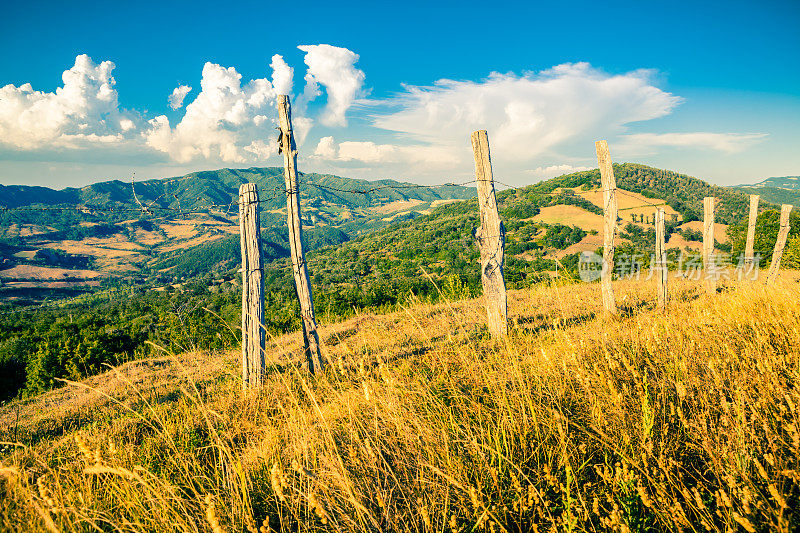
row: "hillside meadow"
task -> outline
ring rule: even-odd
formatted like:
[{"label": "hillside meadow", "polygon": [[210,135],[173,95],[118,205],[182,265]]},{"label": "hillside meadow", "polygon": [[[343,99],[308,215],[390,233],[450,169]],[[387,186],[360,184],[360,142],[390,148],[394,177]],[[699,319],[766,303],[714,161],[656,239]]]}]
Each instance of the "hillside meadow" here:
[{"label": "hillside meadow", "polygon": [[800,286],[795,275],[785,274],[771,289],[759,284],[729,285],[709,297],[695,281],[673,282],[667,313],[654,309],[655,286],[647,281],[616,281],[620,315],[612,320],[602,316],[598,284],[541,285],[509,292],[511,328],[507,340],[494,340],[487,336],[480,300],[448,298],[435,305],[417,301],[386,315],[365,314],[321,327],[330,364],[325,374],[314,378],[298,370],[300,336],[296,333],[269,339],[270,376],[264,389],[242,394],[237,352],[173,354],[129,363],[98,376],[1,408],[0,424],[4,445],[0,467],[0,526],[7,531],[178,531],[182,532],[307,531],[792,531],[798,528],[800,433],[798,370],[800,338]]},{"label": "hillside meadow", "polygon": [[[230,209],[194,214],[184,220],[180,215],[118,213],[120,220],[99,222],[79,219],[99,215],[69,210],[46,210],[51,231],[28,238],[0,239],[0,398],[0,402],[33,396],[57,387],[62,379],[79,380],[101,373],[106,366],[157,355],[164,349],[174,352],[232,349],[238,342],[234,330],[226,325],[241,322],[240,242]],[[390,312],[408,305],[411,293],[430,303],[439,300],[439,289],[449,298],[481,294],[479,256],[473,232],[479,224],[477,199],[456,200],[474,195],[471,187],[441,186],[430,189],[385,180],[374,182],[308,174],[303,179],[304,237],[317,314],[332,322],[367,312]],[[505,280],[510,289],[526,289],[557,276],[577,277],[579,252],[601,250],[602,213],[599,170],[592,169],[496,193],[506,232]],[[618,251],[632,260],[618,262],[620,278],[635,267],[647,270],[655,241],[654,210],[659,205],[670,215],[665,225],[669,260],[673,266],[700,259],[702,200],[709,194],[721,199],[716,219],[716,247],[721,262],[736,266],[744,249],[748,201],[745,194],[670,171],[625,162],[613,167],[619,182],[620,217]],[[298,307],[288,254],[288,236],[281,208],[285,199],[273,194],[282,174],[281,168],[202,172],[167,181],[154,180],[135,184],[141,201],[161,203],[163,208],[198,208],[206,202],[229,202],[241,180],[253,180],[267,196],[261,213],[265,287],[265,327],[276,336],[299,328]],[[756,227],[756,251],[761,257],[760,268],[766,268],[777,238],[779,219],[777,207],[762,201]],[[50,198],[50,203],[92,202],[100,207],[121,206],[131,200],[132,184],[115,181],[77,198]],[[114,277],[100,267],[100,256],[85,257],[50,248],[36,249],[40,239],[53,243],[91,244],[109,258],[138,257],[134,263],[117,264],[126,274]],[[794,212],[782,267],[800,269],[800,214]],[[11,210],[0,217],[0,228],[21,230],[38,211]],[[325,218],[318,209],[334,207],[337,216]],[[374,190],[360,194],[342,190],[363,190],[369,184]],[[351,214],[339,219],[339,207]]]}]

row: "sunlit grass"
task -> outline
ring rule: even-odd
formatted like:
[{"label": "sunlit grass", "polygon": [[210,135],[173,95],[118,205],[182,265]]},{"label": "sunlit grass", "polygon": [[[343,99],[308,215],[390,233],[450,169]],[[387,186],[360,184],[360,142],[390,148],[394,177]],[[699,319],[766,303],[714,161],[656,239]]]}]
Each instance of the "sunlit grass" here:
[{"label": "sunlit grass", "polygon": [[653,309],[654,285],[642,281],[616,284],[621,317],[607,320],[601,313],[598,285],[548,286],[510,293],[511,334],[504,342],[488,338],[479,301],[455,301],[434,305],[420,303],[386,316],[362,316],[323,328],[330,362],[327,374],[315,379],[297,370],[298,335],[282,337],[270,343],[271,375],[262,391],[242,395],[234,363],[215,380],[194,384],[191,371],[171,385],[179,393],[164,400],[123,383],[113,395],[130,397],[110,416],[6,453],[0,468],[3,528],[20,531],[531,531],[790,531],[798,528],[800,433],[798,374],[800,335],[800,285],[787,278],[769,290],[758,284],[735,286],[708,297],[694,283],[675,284],[667,313]]}]

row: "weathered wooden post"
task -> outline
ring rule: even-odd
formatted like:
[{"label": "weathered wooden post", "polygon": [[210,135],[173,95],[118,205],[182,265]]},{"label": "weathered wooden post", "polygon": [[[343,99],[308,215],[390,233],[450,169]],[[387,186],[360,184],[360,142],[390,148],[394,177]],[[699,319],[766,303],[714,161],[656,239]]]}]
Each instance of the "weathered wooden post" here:
[{"label": "weathered wooden post", "polygon": [[754,261],[754,240],[756,223],[757,219],[759,201],[760,195],[750,195],[750,204],[748,226],[744,259],[745,265],[752,265]]},{"label": "weathered wooden post", "polygon": [[716,293],[716,271],[717,265],[711,262],[715,261],[714,254],[714,221],[715,197],[704,197],[704,204],[703,248],[704,285],[707,293],[712,294]]},{"label": "weathered wooden post", "polygon": [[612,285],[612,277],[614,266],[614,241],[618,212],[618,206],[616,196],[616,186],[610,153],[607,141],[603,140],[595,142],[599,170],[600,170],[604,204],[604,241],[603,264],[601,276],[601,287],[604,309],[611,314],[616,314],[617,310]]},{"label": "weathered wooden post", "polygon": [[668,296],[667,285],[668,279],[667,258],[665,242],[665,231],[664,210],[660,208],[656,210],[655,219],[655,229],[656,233],[655,248],[655,261],[657,261],[658,301],[658,307],[662,309],[666,307]]},{"label": "weathered wooden post", "polygon": [[305,350],[309,371],[313,373],[323,368],[317,324],[315,319],[310,280],[303,250],[298,178],[297,173],[297,152],[292,128],[291,113],[291,104],[288,95],[278,95],[279,124],[280,128],[279,151],[284,154],[285,172],[285,183],[287,198],[287,221],[294,279],[298,296],[303,327]]},{"label": "weathered wooden post", "polygon": [[262,251],[260,235],[260,221],[258,208],[259,198],[256,184],[248,183],[239,186],[239,219],[242,262],[242,376],[244,389],[261,386],[265,364],[265,330],[263,326],[264,297],[262,261]]},{"label": "weathered wooden post", "polygon": [[783,204],[781,209],[780,226],[766,282],[769,284],[775,281],[777,277],[780,265],[782,255],[790,229],[790,214],[793,206],[790,204]]},{"label": "weathered wooden post", "polygon": [[477,188],[481,225],[476,230],[476,237],[480,251],[481,276],[485,303],[488,317],[488,327],[491,334],[499,337],[507,335],[507,297],[503,272],[504,260],[505,229],[498,213],[487,131],[480,130],[472,133],[471,139],[475,162]]}]

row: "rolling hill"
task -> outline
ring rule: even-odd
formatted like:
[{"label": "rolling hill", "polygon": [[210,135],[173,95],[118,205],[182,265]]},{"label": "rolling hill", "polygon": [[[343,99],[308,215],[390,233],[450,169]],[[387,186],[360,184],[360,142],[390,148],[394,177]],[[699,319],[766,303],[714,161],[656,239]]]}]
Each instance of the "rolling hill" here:
[{"label": "rolling hill", "polygon": [[[0,385],[0,398],[47,391],[64,378],[75,379],[101,371],[104,364],[155,355],[163,349],[175,353],[199,349],[228,349],[236,344],[241,311],[240,248],[233,220],[219,226],[233,231],[191,246],[196,234],[187,234],[175,249],[154,246],[133,274],[118,276],[113,284],[108,278],[95,293],[36,307],[5,306],[0,313],[0,373],[7,382]],[[362,220],[378,229],[357,234],[349,218],[334,225],[306,226],[307,257],[318,318],[327,323],[368,311],[386,312],[407,304],[413,298],[431,301],[474,296],[480,293],[478,254],[472,234],[478,224],[477,199],[427,202],[426,212],[410,212],[394,219],[383,211],[396,202],[409,202],[391,197],[376,207],[364,208]],[[598,169],[567,175],[530,186],[498,192],[498,205],[506,230],[505,279],[510,290],[526,288],[554,279],[578,279],[578,252],[599,250],[602,246],[600,177]],[[702,239],[697,218],[704,196],[715,195],[722,201],[717,213],[717,248],[735,258],[742,249],[748,201],[744,193],[711,185],[695,178],[635,164],[615,165],[619,188],[620,209],[618,253],[628,272],[617,272],[622,277],[648,268],[654,242],[653,215],[657,206],[667,210],[668,258],[676,264],[681,254],[698,257]],[[282,217],[276,213],[276,225],[263,228],[265,259],[265,326],[273,335],[299,328],[298,312]],[[777,237],[777,207],[762,203],[756,244],[764,267]],[[800,215],[795,214],[783,266],[800,268]],[[35,283],[57,267],[35,265],[40,252],[1,272],[18,275],[22,266]],[[151,224],[173,236],[197,223],[179,218],[162,221],[156,216],[134,220],[138,225]],[[76,258],[56,254],[48,260],[66,263]],[[209,221],[222,216],[208,212]],[[50,282],[70,283],[70,278]],[[97,284],[98,278],[83,279]],[[91,270],[91,263],[80,268]],[[6,253],[15,251],[9,244]]]},{"label": "rolling hill", "polygon": [[[256,182],[261,192],[260,208],[267,261],[286,255],[284,178],[282,168],[268,168],[228,169],[199,172],[176,178],[128,183],[112,181],[61,190],[23,186],[0,186],[0,298],[20,297],[26,301],[83,291],[100,284],[102,280],[181,281],[174,276],[158,274],[184,262],[183,251],[205,247],[201,255],[206,258],[191,275],[208,265],[216,250],[239,250],[233,235],[238,233],[236,201],[240,183]],[[459,186],[420,187],[391,180],[368,181],[316,174],[301,174],[301,202],[309,247],[336,244],[401,219],[413,217],[442,203],[473,196],[473,189]]]},{"label": "rolling hill", "polygon": [[733,187],[733,189],[749,194],[757,194],[761,196],[762,200],[776,204],[791,204],[796,207],[800,207],[800,176],[786,176],[784,177],[772,177],[755,184],[744,184]]},{"label": "rolling hill", "polygon": [[747,184],[739,185],[739,187],[745,187],[758,189],[759,188],[777,188],[795,190],[800,188],[800,176],[786,176],[782,177],[771,177],[755,184],[749,185]]}]

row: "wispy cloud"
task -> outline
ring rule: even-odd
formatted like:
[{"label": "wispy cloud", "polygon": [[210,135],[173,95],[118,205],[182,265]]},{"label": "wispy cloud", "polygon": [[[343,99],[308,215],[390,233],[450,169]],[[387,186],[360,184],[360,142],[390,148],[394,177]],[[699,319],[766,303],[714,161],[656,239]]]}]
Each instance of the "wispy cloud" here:
[{"label": "wispy cloud", "polygon": [[629,134],[620,136],[620,142],[617,146],[617,151],[622,154],[629,155],[641,155],[654,153],[658,147],[675,147],[705,150],[712,150],[729,154],[740,152],[766,139],[769,135],[765,133],[722,133],[700,132],[690,132],[686,133],[645,133]]},{"label": "wispy cloud", "polygon": [[526,170],[526,172],[536,178],[543,179],[561,176],[566,174],[589,170],[593,167],[583,166],[575,166],[568,164],[561,164],[559,165],[552,165],[544,167],[542,166],[532,169]]},{"label": "wispy cloud", "polygon": [[345,141],[338,144],[331,135],[320,139],[312,157],[329,161],[362,164],[366,166],[378,164],[383,165],[397,164],[410,165],[422,164],[429,165],[435,165],[435,169],[444,169],[457,163],[458,159],[448,150],[438,146],[408,146],[388,144],[378,144],[371,141]]}]

